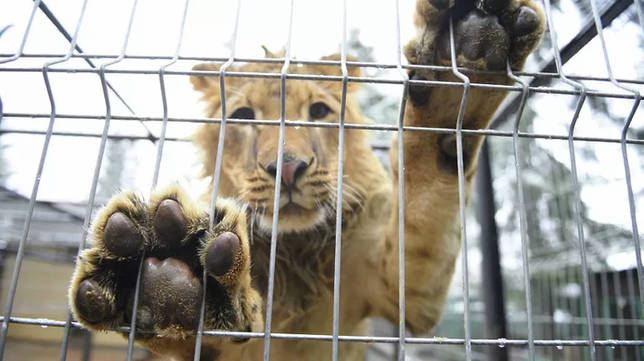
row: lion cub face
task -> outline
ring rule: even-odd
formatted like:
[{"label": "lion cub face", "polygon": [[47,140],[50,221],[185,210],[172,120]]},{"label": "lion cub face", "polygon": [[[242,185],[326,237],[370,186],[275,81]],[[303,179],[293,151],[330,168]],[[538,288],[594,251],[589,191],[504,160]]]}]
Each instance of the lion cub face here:
[{"label": "lion cub face", "polygon": [[[260,227],[269,230],[272,223],[275,187],[278,182],[280,187],[278,232],[304,231],[323,224],[328,224],[335,216],[337,188],[338,142],[338,127],[286,126],[284,134],[283,161],[280,179],[276,179],[278,171],[277,166],[279,125],[245,125],[229,123],[226,128],[220,194],[239,198],[250,206],[258,217]],[[229,119],[280,120],[280,79],[226,77],[226,107]],[[340,83],[297,80],[287,80],[286,85],[286,120],[314,123],[338,123],[340,114]],[[361,131],[345,131],[345,179],[343,208],[358,204],[362,196],[359,190],[351,186],[352,168],[347,159],[357,156],[353,152],[369,151]],[[194,139],[203,152],[205,175],[213,175],[220,126],[216,124],[208,124],[201,128]],[[204,93],[203,99],[208,103],[207,116],[217,118],[221,117],[221,105],[219,79],[215,77],[191,77],[194,88]],[[346,123],[362,123],[363,119],[355,105],[349,99],[345,116]],[[265,65],[250,64],[230,71],[258,72],[276,72],[276,65]],[[323,74],[327,67],[293,67],[293,72],[305,72],[309,74]],[[217,70],[218,66],[205,63],[194,68],[200,70]]]}]

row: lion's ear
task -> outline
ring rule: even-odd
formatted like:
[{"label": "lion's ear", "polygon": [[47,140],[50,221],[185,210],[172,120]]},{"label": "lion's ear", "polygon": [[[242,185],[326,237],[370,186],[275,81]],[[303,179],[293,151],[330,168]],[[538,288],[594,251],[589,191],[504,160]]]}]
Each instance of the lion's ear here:
[{"label": "lion's ear", "polygon": [[[190,80],[193,85],[194,89],[206,94],[214,92],[219,92],[219,82],[218,75],[208,75],[210,76],[202,75],[191,75]],[[191,70],[200,71],[219,71],[221,65],[212,63],[202,63],[194,66]]]},{"label": "lion's ear", "polygon": [[[327,75],[333,75],[340,76],[342,75],[340,66],[336,65],[332,66],[318,66],[320,69],[322,74]],[[352,66],[347,66],[348,76],[351,77],[362,77],[363,75],[362,69],[360,67]],[[363,83],[349,82],[347,88],[347,92],[354,92],[360,89]],[[322,57],[321,60],[341,61],[341,54],[336,53],[334,54]],[[358,61],[355,57],[351,56],[347,56],[347,61]],[[340,87],[341,87],[341,83],[337,83]]]}]

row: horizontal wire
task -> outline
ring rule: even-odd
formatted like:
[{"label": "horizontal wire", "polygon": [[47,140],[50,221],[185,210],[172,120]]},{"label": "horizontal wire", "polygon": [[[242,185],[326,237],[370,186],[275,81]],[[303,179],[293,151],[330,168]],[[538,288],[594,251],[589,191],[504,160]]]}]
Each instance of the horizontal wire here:
[{"label": "horizontal wire", "polygon": [[[285,75],[287,80],[304,80],[323,81],[342,82],[343,76],[308,74],[298,74],[290,73]],[[347,81],[354,83],[385,84],[399,85],[404,84],[404,80],[398,79],[363,77],[348,77]],[[283,76],[279,73],[255,72],[227,72],[226,77],[259,78],[272,78],[278,80]],[[529,87],[530,91],[536,93],[576,95],[581,95],[580,90],[564,89],[549,87]],[[511,91],[515,92],[524,90],[519,86],[503,85],[487,83],[471,83],[469,87],[481,89]],[[425,80],[409,80],[409,84],[413,85],[462,87],[464,83],[453,81]],[[150,75],[158,75],[160,70],[136,69],[106,69],[104,73]],[[628,99],[636,99],[632,93],[625,93],[605,92],[589,90],[585,95],[598,97]],[[221,73],[217,71],[193,70],[184,71],[165,71],[164,75],[189,75],[218,77]],[[99,73],[101,70],[82,68],[53,68],[48,71],[54,73]],[[0,72],[16,72],[20,73],[41,72],[41,68],[33,67],[15,67],[11,68],[1,67]]]},{"label": "horizontal wire", "polygon": [[[386,69],[396,70],[398,64],[357,61],[347,61],[346,66],[351,67]],[[280,65],[285,62],[285,58],[235,58],[236,62],[243,63],[273,64]],[[335,60],[306,60],[292,59],[290,64],[301,65],[306,65],[341,66],[341,61]],[[436,71],[451,72],[452,66],[406,64],[408,65],[401,65],[403,69],[414,70],[429,70]],[[520,76],[558,78],[558,73],[546,72],[515,71],[514,74]],[[178,61],[190,61],[225,62],[229,58],[211,57],[202,57],[180,56]],[[124,59],[135,60],[169,60],[174,57],[168,56],[140,55],[126,55]],[[607,77],[598,77],[582,75],[569,75],[568,78],[576,80],[599,81],[611,82],[611,79]],[[463,67],[458,67],[459,71],[467,73],[479,73],[488,74],[505,75],[505,71],[488,71]],[[118,55],[104,54],[88,54],[74,54],[71,58],[93,58],[97,59],[110,58],[116,58]],[[57,54],[23,54],[20,58],[53,58],[60,57],[63,55]],[[625,79],[619,78],[615,80],[620,82],[644,85],[644,79]],[[10,54],[0,54],[0,58],[13,56]]]},{"label": "horizontal wire", "polygon": [[[413,344],[454,345],[463,345],[466,340],[459,338],[437,337],[405,337],[406,343]],[[65,321],[42,318],[11,317],[8,323],[47,327],[65,327]],[[381,343],[398,343],[399,337],[338,335],[338,340],[344,342]],[[332,335],[318,334],[283,333],[271,333],[271,338],[289,340],[332,341]],[[264,332],[239,332],[215,330],[211,331],[203,331],[203,335],[214,337],[259,338],[264,338]],[[523,339],[474,339],[470,342],[475,345],[527,346],[528,340]],[[535,339],[534,343],[538,346],[588,346],[588,340],[557,340]],[[644,340],[624,340],[607,339],[594,341],[596,346],[644,346]],[[120,332],[129,332],[129,327],[120,327],[112,330]],[[70,326],[81,329],[85,328],[78,322],[72,322]],[[147,332],[138,330],[136,332],[142,334]],[[0,322],[4,321],[4,317],[0,317]]]},{"label": "horizontal wire", "polygon": [[[398,127],[393,125],[344,123],[345,129],[353,129],[377,131],[398,131]],[[462,129],[461,132],[465,135],[483,135],[501,137],[512,137],[514,132],[488,129]],[[286,120],[285,125],[293,127],[334,128],[340,128],[338,123],[298,121]],[[533,133],[519,132],[518,136],[522,138],[560,140],[569,140],[568,135],[540,133]],[[245,125],[262,125],[279,126],[280,120],[259,120],[237,119],[227,119],[226,123]],[[415,131],[448,134],[455,134],[457,129],[451,128],[404,126],[403,131]],[[168,122],[211,123],[219,124],[221,119],[211,118],[169,117]],[[612,143],[622,143],[622,138],[579,136],[574,136],[573,140],[578,141]],[[56,114],[56,119],[93,119],[102,120],[105,115],[88,115]],[[12,113],[3,113],[4,118],[49,118],[50,114]],[[115,120],[126,120],[163,121],[162,117],[157,117],[111,116]],[[45,134],[40,131],[13,129],[0,129],[0,133]],[[54,132],[53,135],[70,136],[79,136],[96,137],[96,134],[75,132]],[[128,139],[148,139],[148,136],[124,136],[114,135],[109,137]],[[644,145],[644,140],[638,139],[626,139],[626,144]],[[169,139],[180,140],[180,138],[167,138]]]}]

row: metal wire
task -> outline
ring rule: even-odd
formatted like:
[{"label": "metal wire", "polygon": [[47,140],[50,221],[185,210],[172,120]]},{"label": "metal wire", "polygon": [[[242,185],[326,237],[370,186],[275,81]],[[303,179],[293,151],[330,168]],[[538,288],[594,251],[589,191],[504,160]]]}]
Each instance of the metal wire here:
[{"label": "metal wire", "polygon": [[[8,334],[9,320],[11,316],[17,288],[19,275],[21,269],[25,246],[29,232],[45,162],[51,136],[55,120],[55,103],[49,79],[49,68],[54,65],[67,61],[71,56],[81,27],[87,4],[87,0],[84,0],[79,18],[70,47],[66,56],[60,59],[46,63],[42,68],[42,72],[51,108],[51,114],[46,136],[44,140],[38,167],[35,177],[30,198],[22,235],[19,245],[8,293],[0,338],[0,359],[3,359]],[[28,30],[33,19],[33,13],[23,39],[23,46],[28,34]]]},{"label": "metal wire", "polygon": [[399,0],[396,0],[396,6],[395,10],[396,18],[396,41],[397,69],[403,83],[403,91],[399,107],[398,121],[397,125],[398,147],[397,157],[398,165],[398,266],[399,270],[398,289],[399,315],[398,313],[398,347],[397,351],[398,361],[405,361],[405,355],[406,332],[405,271],[405,187],[404,138],[404,119],[409,87],[409,79],[408,74],[402,69],[402,49],[400,35],[400,13]]},{"label": "metal wire", "polygon": [[464,306],[464,317],[465,347],[466,360],[470,361],[472,357],[470,314],[469,303],[470,303],[469,288],[469,280],[466,227],[466,218],[465,213],[466,201],[464,171],[463,158],[463,138],[462,128],[464,115],[470,88],[470,79],[457,69],[456,61],[454,35],[453,17],[449,16],[450,51],[452,68],[453,74],[463,82],[463,93],[459,108],[456,124],[457,168],[458,172],[459,211],[460,223],[460,235],[462,243],[461,247],[462,253],[463,288]]},{"label": "metal wire", "polygon": [[[623,141],[622,143],[622,153],[625,171],[625,175],[632,229],[633,240],[635,251],[639,284],[640,298],[641,302],[644,303],[644,270],[643,270],[638,228],[636,216],[636,209],[631,181],[630,169],[626,145]],[[590,0],[593,17],[599,38],[606,68],[610,80],[613,85],[619,88],[627,91],[633,94],[635,100],[630,112],[626,119],[622,132],[622,139],[625,139],[635,114],[641,102],[641,95],[639,91],[630,87],[624,85],[617,81],[613,73],[600,20],[595,0]],[[638,12],[642,12],[642,6],[641,1],[637,1]],[[640,22],[644,29],[644,19],[640,18]]]},{"label": "metal wire", "polygon": [[151,192],[155,189],[157,185],[162,157],[164,144],[167,139],[166,135],[168,119],[168,108],[166,90],[164,76],[166,69],[177,62],[181,48],[188,9],[190,0],[185,0],[183,14],[181,22],[175,55],[169,63],[163,65],[159,70],[159,78],[162,101],[163,114],[162,127],[157,147],[157,151],[153,177],[151,187]]},{"label": "metal wire", "polygon": [[[637,145],[644,145],[644,140],[638,139],[626,139],[625,141],[620,138],[602,137],[572,136],[575,141],[607,143],[623,143]],[[398,131],[398,126],[379,124],[361,124],[345,123],[345,129],[359,129],[375,131]],[[514,137],[513,132],[488,129],[462,129],[461,132],[465,135],[482,135],[498,137]],[[286,120],[285,126],[295,127],[340,128],[338,123],[295,121]],[[561,135],[546,133],[519,132],[518,136],[522,138],[556,140],[568,140],[570,135]],[[403,131],[433,132],[443,134],[455,134],[456,130],[452,128],[404,126]],[[279,120],[267,120],[227,119],[226,122],[234,124],[279,126]],[[199,118],[169,117],[167,122],[210,123],[221,123],[221,119],[213,118]],[[56,114],[57,119],[95,119],[102,120],[105,116],[89,115]],[[48,117],[50,115],[26,113],[5,113],[5,117],[32,118]],[[0,133],[45,134],[40,131],[8,128],[0,129]],[[54,132],[55,135],[93,137],[98,135],[89,133],[71,132]],[[128,139],[147,139],[147,137],[128,135],[110,135],[110,137]],[[136,120],[144,118],[135,118],[128,116],[112,116],[112,119],[125,120]],[[145,121],[162,121],[161,117],[145,117]],[[182,138],[173,138],[178,141]]]},{"label": "metal wire", "polygon": [[[285,74],[286,79],[293,80],[334,81],[341,82],[343,77],[339,76],[312,74]],[[348,77],[347,81],[352,83],[383,84],[393,84],[404,85],[405,81],[398,79],[381,78],[359,77]],[[471,83],[470,87],[474,89],[498,90],[514,92],[518,92],[522,91],[522,87],[495,84],[479,83]],[[582,91],[578,90],[563,89],[550,87],[529,87],[530,91],[535,93],[573,95],[580,95]],[[282,74],[276,73],[250,72],[230,72],[225,76],[247,78],[265,78],[280,79]],[[621,99],[635,99],[634,94],[596,91],[587,89],[586,96],[594,96]],[[429,80],[409,80],[409,84],[415,84],[429,86],[434,86],[463,87],[461,82]],[[158,75],[158,69],[110,69],[107,73],[123,74],[154,75]],[[211,76],[219,76],[220,72],[217,71],[194,70],[190,71],[167,71],[165,75],[182,75]],[[50,71],[52,72],[69,73],[98,73],[97,69],[73,68],[57,68]],[[6,68],[0,67],[0,72],[17,72],[22,73],[35,72],[39,71],[39,68],[29,67],[16,67]],[[522,74],[517,72],[517,76]]]},{"label": "metal wire", "polygon": [[0,64],[11,62],[20,58],[23,54],[24,49],[33,21],[36,12],[40,4],[41,0],[35,0],[23,36],[19,47],[15,54],[12,55],[6,59],[0,60]]},{"label": "metal wire", "polygon": [[582,205],[581,200],[579,178],[578,178],[573,135],[578,118],[586,98],[587,89],[582,83],[576,82],[567,78],[563,72],[561,62],[557,40],[557,35],[554,30],[554,26],[551,13],[550,0],[545,0],[545,8],[548,26],[556,63],[556,67],[562,81],[580,90],[580,95],[569,128],[569,137],[568,142],[574,192],[575,196],[575,205],[574,210],[576,222],[580,256],[582,265],[585,307],[587,322],[588,339],[590,347],[590,356],[592,361],[595,361],[597,357],[594,341],[595,337],[594,333],[592,309],[592,301],[590,293],[590,285],[586,255],[584,233],[581,213]]},{"label": "metal wire", "polygon": [[[95,197],[105,149],[107,142],[111,118],[111,104],[109,99],[108,84],[105,78],[104,70],[109,66],[121,62],[124,58],[134,17],[136,6],[138,0],[135,0],[131,12],[128,26],[121,53],[116,59],[102,65],[100,68],[103,71],[99,74],[106,108],[106,112],[104,124],[99,150],[95,164],[85,218],[84,217],[83,229],[77,253],[77,258],[85,247],[88,234],[89,226],[95,206]],[[68,310],[67,317],[67,323],[64,330],[60,353],[60,360],[64,361],[67,355],[68,343],[71,321],[72,323],[72,314]],[[131,358],[131,350],[129,354]]]},{"label": "metal wire", "polygon": [[[186,141],[166,136],[167,122],[204,123],[221,124],[214,175],[210,222],[213,226],[227,123],[280,126],[271,244],[265,326],[264,332],[239,332],[203,329],[207,274],[203,274],[203,296],[195,345],[195,360],[199,359],[203,335],[215,337],[247,337],[264,339],[264,360],[270,360],[270,339],[312,340],[332,343],[332,360],[337,361],[340,342],[388,343],[397,345],[399,360],[405,360],[405,344],[464,345],[466,360],[473,359],[472,345],[527,346],[529,359],[535,361],[535,346],[566,346],[589,347],[591,360],[597,360],[596,347],[635,346],[639,356],[644,342],[639,339],[638,330],[641,320],[626,320],[620,308],[616,319],[612,319],[609,312],[592,312],[595,291],[600,288],[604,298],[608,299],[608,273],[601,273],[601,287],[591,287],[587,262],[581,215],[580,185],[577,173],[574,141],[619,143],[621,147],[629,205],[633,242],[636,254],[640,302],[644,302],[644,281],[634,196],[626,145],[644,145],[644,140],[627,138],[632,121],[641,101],[641,93],[623,84],[643,85],[644,81],[635,79],[616,79],[612,72],[598,11],[594,0],[590,0],[595,24],[602,46],[608,77],[569,76],[563,73],[549,1],[546,1],[546,14],[553,44],[556,72],[512,72],[509,65],[505,74],[516,83],[509,85],[474,83],[464,74],[482,73],[456,66],[452,18],[449,23],[451,66],[402,65],[399,4],[396,0],[397,64],[346,61],[346,0],[342,1],[342,30],[341,59],[337,61],[291,61],[291,35],[293,30],[294,0],[290,2],[289,29],[286,53],[283,59],[244,59],[235,57],[235,46],[242,2],[238,0],[231,55],[227,58],[204,58],[179,56],[189,1],[186,0],[175,56],[125,55],[126,49],[137,1],[135,0],[123,50],[120,55],[72,54],[85,9],[85,2],[68,54],[40,68],[2,66],[0,71],[21,73],[42,71],[51,104],[51,114],[17,113],[3,113],[0,107],[0,118],[51,118],[47,131],[0,128],[0,134],[21,134],[44,135],[45,139],[23,234],[19,247],[5,315],[2,320],[0,359],[5,347],[8,325],[12,323],[47,326],[64,327],[60,359],[66,359],[69,330],[82,327],[69,316],[66,321],[11,317],[11,307],[16,290],[19,272],[49,141],[53,135],[101,138],[79,250],[84,248],[106,141],[110,139],[143,139],[158,140],[152,185],[152,189],[157,185],[165,141]],[[271,332],[280,191],[280,184],[284,146],[284,134],[286,126],[338,128],[339,141],[338,154],[333,311],[333,330],[331,335],[280,333]],[[398,168],[399,308],[398,337],[342,336],[339,331],[342,239],[342,215],[344,140],[345,129],[398,131]],[[407,337],[405,329],[405,317],[404,136],[406,131],[455,134],[457,143],[458,189],[463,262],[464,338]],[[528,330],[528,339],[472,339],[465,208],[465,183],[463,157],[463,135],[508,137],[512,138],[519,209],[522,263]],[[585,317],[580,317],[582,307],[550,291],[567,284],[580,281],[575,269],[567,269],[565,273],[531,284],[526,203],[522,177],[520,139],[537,139],[560,140],[568,142],[575,200],[575,215],[581,262]],[[455,129],[405,126],[403,121],[409,83],[433,86],[464,87]],[[338,124],[286,120],[286,84],[292,79],[342,82],[341,107]],[[222,107],[221,119],[169,117],[165,82],[166,76],[219,76]],[[245,120],[227,118],[225,77],[280,79],[280,120]],[[345,123],[347,86],[351,83],[398,84],[404,86],[396,125],[367,125]],[[124,116],[111,114],[106,74],[128,74],[159,75],[163,110],[163,117]],[[48,75],[52,72],[63,73],[96,73],[100,77],[106,104],[106,115],[57,114]],[[465,107],[470,89],[499,90],[514,92],[521,98],[512,131],[462,129]],[[568,134],[561,135],[521,132],[518,128],[529,93],[575,95],[578,99]],[[574,129],[585,100],[589,96],[614,99],[633,99],[633,105],[626,119],[619,138],[574,136]],[[545,315],[551,307],[544,305],[544,311],[533,305],[533,294],[549,294],[554,308],[569,309],[575,316],[564,326],[553,328],[553,339],[547,339],[546,331],[541,335],[535,335],[535,324],[554,324],[554,317],[533,315],[541,311]],[[109,135],[109,123],[113,119],[142,122],[161,121],[160,136]],[[103,133],[53,132],[53,119],[83,119],[104,121]],[[330,76],[314,74],[288,74],[288,68],[292,63],[340,66],[342,76]],[[405,71],[410,69],[430,69],[434,71],[449,71],[461,81],[427,81],[409,80]],[[169,67],[185,60],[224,61],[219,71],[169,71]],[[281,73],[231,72],[227,69],[235,62],[249,62],[282,64]],[[36,1],[19,50],[14,54],[0,55],[0,64],[9,63],[19,58],[57,58],[57,54],[22,54],[33,18],[40,1]],[[399,70],[400,78],[349,77],[348,68],[357,66]],[[106,69],[124,59],[153,59],[170,61],[157,69]],[[111,60],[99,69],[48,68],[71,58]],[[559,79],[572,88],[531,86],[518,76],[533,76],[543,79]],[[128,360],[131,359],[133,342],[136,329],[136,310],[140,277],[139,269],[131,326],[117,329],[129,333]],[[625,92],[599,91],[588,89],[580,80],[609,82]],[[572,340],[577,325],[586,325],[588,334],[585,340]],[[616,296],[622,292],[618,273],[613,273],[613,290]],[[633,340],[626,340],[626,328],[633,326]],[[629,296],[635,297],[634,283],[627,282]],[[612,326],[617,326],[619,340],[611,339]],[[597,326],[604,339],[596,339],[595,332]],[[635,315],[635,305],[631,304],[631,315]],[[388,146],[375,146],[384,150]]]},{"label": "metal wire", "polygon": [[338,135],[338,157],[336,205],[336,225],[335,234],[333,300],[332,329],[332,361],[337,361],[338,357],[340,298],[340,284],[342,237],[343,192],[344,172],[344,127],[345,123],[348,70],[346,64],[347,41],[346,37],[347,27],[347,13],[346,0],[342,0],[342,23],[341,48],[341,69],[343,81],[342,82]]},{"label": "metal wire", "polygon": [[266,300],[266,309],[265,324],[263,361],[269,361],[270,357],[270,346],[272,322],[272,313],[273,307],[275,267],[278,237],[278,223],[281,185],[283,160],[286,113],[286,83],[288,68],[290,64],[291,56],[291,44],[293,28],[294,0],[291,0],[290,7],[289,22],[284,64],[280,72],[280,125],[278,141],[274,195],[269,261],[269,271]]},{"label": "metal wire", "polygon": [[[397,69],[397,64],[366,61],[346,61],[347,67],[351,67],[385,69]],[[408,70],[426,70],[444,72],[451,72],[452,66],[407,64],[401,64],[402,68]],[[341,62],[336,60],[300,60],[292,59],[290,63],[298,65],[312,65],[341,66]],[[283,64],[284,58],[248,58],[238,57],[235,61],[246,63],[256,63]],[[553,72],[545,71],[516,71],[514,75],[521,76],[526,76],[542,78],[558,78],[558,74]],[[213,57],[179,56],[178,61],[224,62],[229,58]],[[170,60],[174,57],[169,56],[149,55],[126,55],[124,59],[143,60]],[[568,79],[577,80],[604,81],[611,81],[608,77],[593,76],[585,75],[568,75]],[[505,74],[504,72],[475,69],[464,67],[458,67],[459,71],[475,74]],[[71,58],[78,58],[82,59],[93,58],[114,58],[118,55],[108,54],[73,54]],[[23,54],[20,58],[58,58],[64,56],[64,54],[31,53],[33,54]],[[639,84],[644,84],[644,80],[633,78],[618,78],[617,80],[622,83]],[[0,58],[13,56],[13,54],[0,54]],[[423,82],[423,80],[409,80],[413,82]]]},{"label": "metal wire", "polygon": [[528,91],[527,83],[520,78],[513,74],[509,61],[507,67],[508,77],[521,85],[523,89],[518,110],[516,116],[513,129],[513,145],[515,164],[515,173],[517,185],[517,194],[519,202],[519,220],[521,243],[522,267],[524,278],[526,307],[528,327],[528,337],[529,361],[535,361],[534,334],[532,296],[530,280],[529,254],[526,212],[523,183],[521,172],[521,157],[519,145],[519,130],[521,118],[527,101]]},{"label": "metal wire", "polygon": [[[442,345],[465,345],[465,339],[461,338],[433,337],[406,337],[405,342],[411,344]],[[339,335],[339,341],[344,342],[397,344],[400,337],[363,336]],[[61,320],[54,320],[42,318],[10,317],[10,323],[52,327],[65,327],[66,322]],[[325,342],[332,342],[332,335],[318,334],[278,333],[271,333],[272,338],[279,339],[320,341]],[[588,340],[541,339],[535,340],[535,346],[588,346]],[[204,331],[204,335],[215,337],[221,337],[264,338],[264,332],[248,332],[216,331]],[[594,341],[597,346],[607,347],[626,346],[644,346],[644,340],[633,339],[629,340],[599,339]],[[496,339],[480,339],[471,339],[472,345],[499,345],[500,341]],[[528,342],[522,339],[508,339],[501,341],[504,346],[526,346]],[[121,327],[112,330],[120,332],[129,332],[129,327]],[[72,328],[84,328],[79,322],[72,322]],[[5,321],[2,316],[0,320]]]},{"label": "metal wire", "polygon": [[[221,170],[224,148],[227,116],[225,78],[227,69],[235,60],[235,56],[240,17],[242,1],[238,0],[237,4],[234,27],[231,39],[231,54],[228,60],[221,66],[219,74],[219,79],[221,106],[221,119],[214,172],[209,217],[209,224],[212,229],[216,218],[216,203],[218,196],[218,192]],[[197,331],[195,341],[194,361],[199,361],[202,341],[206,305],[207,285],[208,276],[205,266],[202,276],[202,299],[200,305],[200,313]]]}]

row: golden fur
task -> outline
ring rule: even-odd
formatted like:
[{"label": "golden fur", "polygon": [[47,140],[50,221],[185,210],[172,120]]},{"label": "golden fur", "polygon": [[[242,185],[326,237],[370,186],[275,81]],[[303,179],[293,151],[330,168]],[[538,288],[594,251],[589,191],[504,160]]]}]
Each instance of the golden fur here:
[{"label": "golden fur", "polygon": [[[338,155],[338,128],[286,126],[284,151],[290,158],[304,161],[308,165],[296,181],[298,191],[289,192],[282,186],[280,204],[272,332],[304,334],[330,334],[332,330],[332,302]],[[344,147],[340,327],[341,335],[368,335],[366,320],[372,316],[398,323],[398,185],[397,140],[393,141],[390,153],[391,176],[387,175],[371,148],[365,130],[346,129]],[[404,133],[405,185],[405,220],[406,326],[413,334],[422,334],[432,329],[439,320],[460,247],[459,226],[459,205],[453,138],[446,134],[409,131]],[[252,125],[229,123],[226,129],[217,211],[226,214],[228,225],[215,229],[200,249],[201,265],[205,264],[204,252],[217,234],[226,231],[236,232],[242,245],[234,259],[234,264],[225,276],[216,277],[231,300],[232,322],[207,321],[206,325],[236,331],[262,332],[265,312],[275,180],[265,166],[276,159],[279,127],[274,124]],[[148,205],[141,200],[129,206],[132,196],[120,195],[98,216],[92,232],[98,234],[97,247],[85,252],[73,280],[70,296],[74,308],[79,283],[96,273],[95,258],[112,257],[102,244],[102,233],[110,216],[121,208],[131,213],[145,215],[137,226],[159,236],[150,224],[162,199],[172,199],[179,203],[188,222],[187,235],[208,230],[207,216],[176,187],[156,193]],[[225,77],[226,107],[230,117],[238,108],[252,108],[255,119],[280,119],[280,79],[236,77],[233,72],[264,72],[279,73],[281,65],[254,63],[228,69],[233,74]],[[463,90],[459,87],[412,88],[405,110],[405,126],[454,128]],[[310,121],[310,105],[324,102],[331,111],[318,121],[337,124],[341,102],[341,82],[333,81],[287,80],[286,85],[286,120]],[[415,22],[420,36],[404,49],[412,64],[438,63],[449,64],[449,60],[437,54],[438,40],[447,12],[424,0],[418,0]],[[204,355],[223,360],[260,360],[264,344],[260,338],[242,342],[220,337],[204,337]],[[139,338],[141,343],[156,352],[180,359],[192,359],[194,337],[190,333],[173,326],[153,329],[163,338]],[[271,360],[323,360],[331,357],[331,342],[272,339]],[[470,92],[463,122],[463,128],[481,129],[486,127],[505,93],[474,88]],[[519,69],[543,32],[542,13],[528,0],[511,0],[508,8],[511,13],[523,5],[537,15],[538,25],[529,34],[516,38],[508,51],[512,68]],[[204,176],[213,175],[220,128],[215,122],[200,127],[194,139],[202,157]],[[203,94],[207,117],[221,117],[219,77],[191,76],[194,88]],[[468,193],[482,137],[464,137],[464,174]],[[360,87],[351,81],[348,88],[345,119],[347,124],[369,124],[351,96]],[[290,67],[288,73],[341,75],[339,66],[307,65]],[[340,344],[340,360],[358,360],[364,358],[365,344],[352,342]],[[428,79],[459,81],[449,72],[419,71],[412,75]],[[503,75],[470,74],[471,82],[510,83]],[[459,56],[462,64],[486,69],[486,61]],[[116,323],[90,322],[81,318],[88,327],[98,329],[112,328]],[[219,71],[219,64],[200,64],[195,70]],[[349,67],[350,76],[360,76],[359,68]],[[428,92],[429,97],[415,96],[419,92]],[[103,297],[114,297],[107,288]],[[145,211],[131,212],[137,206]]]}]

